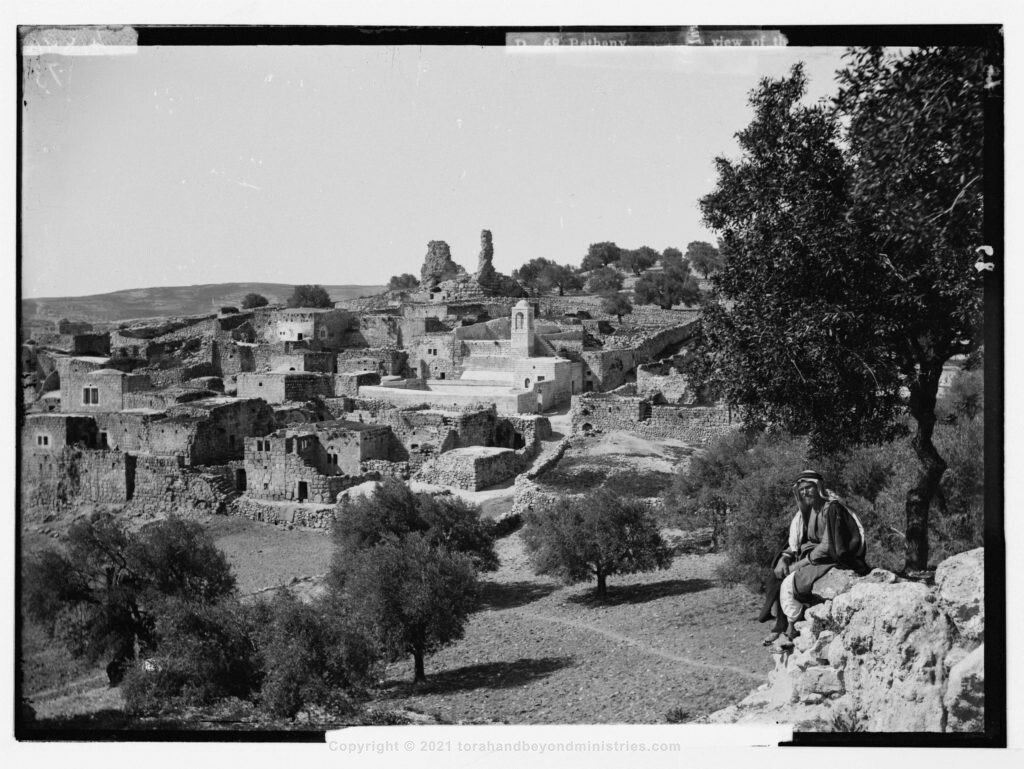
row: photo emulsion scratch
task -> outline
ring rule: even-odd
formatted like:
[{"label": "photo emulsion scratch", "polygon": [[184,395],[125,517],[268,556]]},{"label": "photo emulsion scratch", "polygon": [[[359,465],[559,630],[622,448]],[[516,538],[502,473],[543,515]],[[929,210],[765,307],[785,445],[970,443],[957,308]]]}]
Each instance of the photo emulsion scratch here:
[{"label": "photo emulsion scratch", "polygon": [[[1002,48],[998,27],[961,27],[957,41],[922,26],[917,43],[877,28],[739,28],[652,29],[22,28],[18,372],[19,739],[220,734],[300,739],[359,725],[662,725],[651,742],[508,743],[522,752],[670,752],[692,744],[1005,744],[1002,506]],[[369,747],[340,731],[332,751],[409,752],[384,733]],[[451,738],[440,752],[505,751]]]}]

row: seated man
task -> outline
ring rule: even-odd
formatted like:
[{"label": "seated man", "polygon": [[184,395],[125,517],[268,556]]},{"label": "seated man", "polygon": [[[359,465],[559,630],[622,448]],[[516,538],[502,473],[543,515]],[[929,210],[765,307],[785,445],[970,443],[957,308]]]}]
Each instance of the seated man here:
[{"label": "seated man", "polygon": [[[835,494],[825,488],[823,476],[815,471],[809,470],[801,473],[794,485],[794,491],[798,504],[798,510],[791,523],[789,546],[781,555],[774,569],[774,576],[781,581],[778,603],[787,621],[785,634],[790,640],[796,635],[794,623],[800,619],[806,604],[810,603],[814,583],[834,567],[852,570],[859,574],[867,574],[870,570],[865,560],[866,545],[863,527],[856,515],[843,505]],[[776,626],[780,627],[781,615]]]}]

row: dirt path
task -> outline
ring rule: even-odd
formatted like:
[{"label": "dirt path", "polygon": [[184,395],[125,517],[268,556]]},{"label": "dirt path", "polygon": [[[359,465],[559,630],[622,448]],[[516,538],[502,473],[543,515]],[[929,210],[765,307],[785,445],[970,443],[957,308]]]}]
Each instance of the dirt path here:
[{"label": "dirt path", "polygon": [[602,628],[576,620],[560,618],[523,610],[512,610],[512,613],[529,619],[560,624],[598,634],[615,641],[627,644],[647,654],[704,669],[710,669],[734,673],[756,681],[763,681],[764,676],[751,673],[747,670],[729,665],[721,665],[674,654],[652,646],[620,633]]}]

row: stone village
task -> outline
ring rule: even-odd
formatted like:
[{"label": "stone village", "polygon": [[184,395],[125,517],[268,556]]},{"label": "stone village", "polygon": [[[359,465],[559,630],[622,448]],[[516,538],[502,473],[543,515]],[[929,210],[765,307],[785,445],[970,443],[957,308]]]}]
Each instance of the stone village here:
[{"label": "stone village", "polygon": [[329,309],[266,307],[241,311],[231,306],[207,316],[124,322],[106,331],[64,320],[45,326],[27,324],[21,349],[26,407],[22,430],[22,508],[27,520],[84,505],[116,505],[130,515],[150,517],[172,513],[228,513],[273,523],[327,528],[340,493],[358,484],[388,475],[471,492],[506,482],[526,471],[553,433],[546,411],[569,409],[573,433],[624,429],[650,438],[674,437],[699,447],[734,425],[725,407],[701,404],[677,366],[696,327],[697,311],[638,307],[627,325],[601,312],[596,296],[546,296],[530,299],[516,282],[494,270],[491,233],[484,231],[477,271],[470,274],[454,262],[444,241],[429,242],[419,289],[339,302]]}]

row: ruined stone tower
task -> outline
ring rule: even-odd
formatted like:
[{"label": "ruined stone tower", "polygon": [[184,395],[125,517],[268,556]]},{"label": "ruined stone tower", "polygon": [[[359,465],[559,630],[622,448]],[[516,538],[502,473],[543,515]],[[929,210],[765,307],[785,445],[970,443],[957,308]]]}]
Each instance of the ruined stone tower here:
[{"label": "ruined stone tower", "polygon": [[496,288],[499,283],[499,279],[493,264],[493,248],[492,235],[489,230],[482,230],[480,235],[481,249],[478,260],[478,265],[475,277],[478,284],[485,288]]},{"label": "ruined stone tower", "polygon": [[512,309],[511,322],[511,352],[513,357],[520,358],[531,357],[534,344],[534,316],[532,307],[525,299],[518,302]]}]

